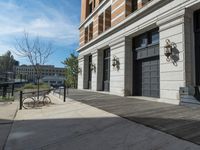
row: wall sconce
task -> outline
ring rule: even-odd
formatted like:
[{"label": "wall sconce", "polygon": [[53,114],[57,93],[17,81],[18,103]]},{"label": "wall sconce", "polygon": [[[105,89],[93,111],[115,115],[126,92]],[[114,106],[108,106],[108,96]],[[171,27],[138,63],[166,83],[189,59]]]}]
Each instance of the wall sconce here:
[{"label": "wall sconce", "polygon": [[78,68],[78,73],[81,74],[82,74],[82,68]]},{"label": "wall sconce", "polygon": [[91,71],[97,72],[96,71],[96,65],[92,63],[90,67],[91,67]]},{"label": "wall sconce", "polygon": [[164,47],[164,53],[167,58],[167,59],[165,60],[170,61],[170,58],[169,58],[172,54],[172,44],[170,40],[168,38],[166,41],[166,45]]},{"label": "wall sconce", "polygon": [[113,56],[112,63],[112,65],[113,67],[118,69],[119,71],[120,65],[119,58],[115,56]]}]

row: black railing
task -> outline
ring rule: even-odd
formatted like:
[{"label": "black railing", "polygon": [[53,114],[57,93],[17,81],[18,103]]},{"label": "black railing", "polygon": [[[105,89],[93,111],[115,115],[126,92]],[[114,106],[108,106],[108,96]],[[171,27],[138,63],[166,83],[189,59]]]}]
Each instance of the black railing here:
[{"label": "black railing", "polygon": [[[38,91],[34,91],[26,92],[20,91],[20,93],[19,100],[20,98],[19,105],[20,105],[19,109],[21,110],[23,108],[24,104],[24,100],[28,98],[33,99],[34,103],[36,102],[34,101],[40,101],[39,97],[38,96]],[[45,95],[48,95],[53,89],[49,90],[43,90],[39,91],[39,96],[42,96],[42,100],[45,100],[43,99],[47,96]]]},{"label": "black railing", "polygon": [[64,85],[62,86],[64,87],[54,88],[53,93],[59,94],[58,95],[58,96],[60,99],[63,95],[63,102],[66,102],[66,97],[69,93],[69,89],[68,86]]}]

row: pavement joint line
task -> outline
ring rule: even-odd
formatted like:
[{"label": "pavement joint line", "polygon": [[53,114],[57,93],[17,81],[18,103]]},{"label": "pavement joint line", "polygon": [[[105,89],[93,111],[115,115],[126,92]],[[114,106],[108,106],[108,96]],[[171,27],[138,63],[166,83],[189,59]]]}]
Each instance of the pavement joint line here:
[{"label": "pavement joint line", "polygon": [[0,125],[4,125],[11,124],[14,122],[12,121],[8,122],[0,123]]},{"label": "pavement joint line", "polygon": [[[88,129],[85,131],[81,132],[81,131],[76,133],[73,137],[73,135],[70,136],[69,134],[68,136],[66,135],[61,136],[59,139],[48,141],[49,142],[43,145],[42,144],[36,148],[32,148],[34,149],[36,149],[34,150],[49,148],[47,147],[52,146],[56,144],[63,144],[64,140],[64,138],[73,138],[71,139],[75,138],[80,137],[85,135],[95,133],[93,132],[98,132],[102,130],[104,130],[112,126],[113,126],[112,124],[108,124],[108,125],[102,127],[98,127],[98,125],[96,128],[92,129]],[[121,118],[127,121],[129,121],[129,123],[134,123],[139,125],[140,126],[147,126],[144,124],[139,122],[138,124],[135,120],[131,120],[127,118],[125,118],[120,115],[118,115],[114,113],[108,111],[100,108],[93,105],[88,104],[80,101],[79,100],[71,99],[72,105],[74,101],[74,103],[78,103],[80,104],[89,106],[99,110],[101,110],[108,113],[112,114]],[[152,129],[154,130],[162,133],[167,134],[178,139],[177,137],[171,134],[169,134],[158,129],[153,128],[151,127],[147,127]],[[191,143],[198,145],[197,144],[187,140],[183,139],[180,139]],[[62,104],[67,104],[68,102],[67,100],[66,103],[63,102]],[[115,125],[120,124],[117,122],[117,124],[114,123],[114,125]],[[127,138],[125,138],[124,140],[125,142]],[[123,121],[119,123],[123,123]],[[128,137],[128,133],[126,136]],[[69,98],[67,97],[66,97],[67,99]],[[41,110],[42,112],[44,111],[42,110]],[[94,126],[93,123],[92,126]],[[57,99],[59,99],[58,97]],[[64,105],[66,106],[68,105]],[[157,132],[156,134],[158,134]]]},{"label": "pavement joint line", "polygon": [[67,138],[74,139],[78,137],[80,137],[84,135],[90,135],[88,134],[99,132],[107,129],[116,125],[122,124],[122,122],[117,121],[115,122],[110,124],[102,127],[100,128],[95,128],[91,130],[89,130],[89,129],[83,132],[84,133],[79,133],[73,136],[63,136],[56,140],[54,140],[54,143],[50,143],[39,147],[32,150],[34,150],[42,149],[48,146],[53,145],[60,143],[62,143],[64,139],[65,140]]},{"label": "pavement joint line", "polygon": [[[11,125],[9,129],[9,131],[4,144],[3,145],[2,150],[4,150],[6,146],[8,139],[9,136],[13,128],[15,118],[16,118],[17,113],[19,109],[19,105],[17,105],[14,116],[13,115],[13,119]],[[18,104],[19,104],[19,103],[18,102]]]}]

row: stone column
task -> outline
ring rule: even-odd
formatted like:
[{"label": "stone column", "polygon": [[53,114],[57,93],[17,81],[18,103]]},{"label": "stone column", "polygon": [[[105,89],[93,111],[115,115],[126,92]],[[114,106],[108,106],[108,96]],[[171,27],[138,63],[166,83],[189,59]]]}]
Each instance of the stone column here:
[{"label": "stone column", "polygon": [[93,91],[97,91],[97,71],[99,66],[98,65],[98,59],[97,54],[97,50],[93,52],[92,55],[92,63],[95,67],[93,71],[92,72],[92,89]]},{"label": "stone column", "polygon": [[83,89],[83,76],[84,67],[83,63],[84,65],[84,60],[83,56],[79,56],[78,61],[79,72],[78,75],[78,89]]},{"label": "stone column", "polygon": [[[158,18],[157,26],[158,25],[159,26],[160,40],[160,97],[163,102],[167,102],[171,103],[178,104],[180,100],[179,93],[179,89],[180,87],[184,87],[186,86],[185,67],[185,43],[184,22],[184,18],[185,10],[180,10],[171,15],[163,15]],[[171,61],[167,61],[165,56],[164,53],[164,47],[166,44],[166,40],[169,39],[173,45],[173,50],[172,48],[173,53]]]},{"label": "stone column", "polygon": [[[110,47],[111,52],[110,53],[110,62],[110,93],[113,94],[123,96],[125,95],[125,39],[123,36],[121,39],[117,40],[109,45]],[[112,64],[113,62],[111,61],[115,58],[114,57],[118,59],[119,63],[119,66],[117,67],[113,67]]]},{"label": "stone column", "polygon": [[125,74],[124,78],[125,82],[124,95],[127,96],[133,95],[133,64],[134,66],[133,61],[133,57],[132,42],[132,38],[129,37],[125,37]]}]

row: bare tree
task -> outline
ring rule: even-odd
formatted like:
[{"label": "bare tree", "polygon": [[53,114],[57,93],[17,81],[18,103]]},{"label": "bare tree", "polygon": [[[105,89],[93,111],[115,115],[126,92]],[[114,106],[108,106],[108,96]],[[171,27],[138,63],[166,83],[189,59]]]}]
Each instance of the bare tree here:
[{"label": "bare tree", "polygon": [[46,43],[41,41],[39,37],[38,36],[34,38],[30,38],[28,33],[24,31],[24,37],[23,35],[22,39],[16,39],[16,47],[15,45],[16,50],[16,54],[21,57],[26,57],[34,68],[37,78],[40,78],[41,74],[41,70],[40,67],[46,63],[47,63],[49,56],[53,53],[52,48],[52,43],[50,42]]},{"label": "bare tree", "polygon": [[36,38],[31,38],[28,33],[24,31],[24,36],[20,39],[16,39],[16,43],[15,50],[16,48],[16,53],[18,56],[28,58],[29,61],[34,68],[36,77],[37,77],[38,85],[38,94],[39,92],[39,81],[41,77],[41,66],[47,63],[49,56],[53,53],[52,48],[52,43],[50,42],[46,43],[40,40],[39,36],[35,37]]}]

